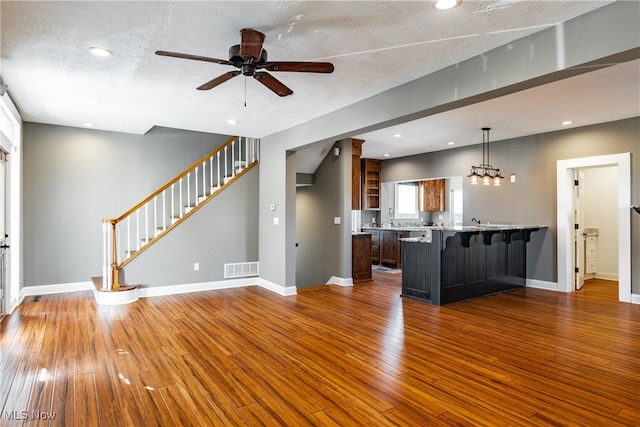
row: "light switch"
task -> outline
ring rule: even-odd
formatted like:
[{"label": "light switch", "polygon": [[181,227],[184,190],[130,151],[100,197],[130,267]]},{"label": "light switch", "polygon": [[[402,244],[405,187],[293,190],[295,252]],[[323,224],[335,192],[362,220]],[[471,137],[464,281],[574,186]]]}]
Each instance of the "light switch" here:
[{"label": "light switch", "polygon": [[274,217],[273,220],[273,224],[275,225],[279,225],[279,217]]},{"label": "light switch", "polygon": [[334,217],[334,224],[338,225],[341,224],[341,217]]}]

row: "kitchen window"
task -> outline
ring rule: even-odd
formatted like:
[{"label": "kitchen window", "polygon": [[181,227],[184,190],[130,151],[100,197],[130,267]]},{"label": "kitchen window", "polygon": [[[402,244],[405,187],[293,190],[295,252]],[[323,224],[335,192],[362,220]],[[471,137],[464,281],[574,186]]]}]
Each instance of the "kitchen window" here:
[{"label": "kitchen window", "polygon": [[418,207],[418,182],[402,182],[396,183],[395,212],[395,219],[413,219],[417,220],[419,218]]}]

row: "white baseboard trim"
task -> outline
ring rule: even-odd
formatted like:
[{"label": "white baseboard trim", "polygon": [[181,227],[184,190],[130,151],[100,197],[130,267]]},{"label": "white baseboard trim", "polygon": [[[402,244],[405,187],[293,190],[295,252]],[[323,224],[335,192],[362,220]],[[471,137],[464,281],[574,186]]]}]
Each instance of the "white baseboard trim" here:
[{"label": "white baseboard trim", "polygon": [[640,305],[640,294],[633,294],[632,292],[631,297],[631,303],[634,304]]},{"label": "white baseboard trim", "polygon": [[95,288],[90,280],[85,282],[78,282],[62,284],[39,285],[33,286],[26,286],[20,289],[20,301],[29,296],[55,294],[91,290]]},{"label": "white baseboard trim", "polygon": [[150,297],[171,295],[203,291],[226,289],[256,285],[257,278],[247,278],[217,281],[175,285],[148,287],[141,287],[137,290],[140,297]]},{"label": "white baseboard trim", "polygon": [[141,298],[180,294],[185,293],[243,287],[256,285],[283,296],[296,295],[297,287],[283,287],[267,280],[256,277],[250,277],[227,280],[154,287],[140,287],[131,291],[113,292],[97,292],[91,281],[60,284],[29,286],[20,289],[20,297],[16,304],[16,308],[26,297],[31,296],[52,294],[73,292],[89,290],[93,291],[96,302],[101,305],[115,305],[131,303]]},{"label": "white baseboard trim", "polygon": [[265,279],[259,278],[257,284],[263,288],[283,296],[289,296],[297,294],[297,288],[294,286],[284,287],[269,281]]},{"label": "white baseboard trim", "polygon": [[555,291],[559,291],[557,282],[551,282],[533,279],[526,279],[526,287]]},{"label": "white baseboard trim", "polygon": [[332,276],[327,282],[327,284],[332,284],[346,287],[353,286],[353,279],[351,278],[342,278],[334,276]]},{"label": "white baseboard trim", "polygon": [[617,281],[619,280],[618,275],[617,273],[601,273],[598,272],[595,274],[595,278],[605,280]]}]

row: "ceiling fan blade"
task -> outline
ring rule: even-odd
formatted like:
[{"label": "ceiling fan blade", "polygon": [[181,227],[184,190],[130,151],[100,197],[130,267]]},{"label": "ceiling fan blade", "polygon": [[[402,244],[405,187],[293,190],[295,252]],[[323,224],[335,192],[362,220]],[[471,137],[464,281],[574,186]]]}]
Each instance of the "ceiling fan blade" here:
[{"label": "ceiling fan blade", "polygon": [[275,62],[269,62],[259,68],[263,68],[269,71],[300,72],[321,73],[331,73],[334,71],[334,67],[332,63],[324,62],[293,62],[277,61]]},{"label": "ceiling fan blade", "polygon": [[263,45],[265,38],[264,34],[256,30],[247,28],[241,30],[241,35],[240,56],[246,59],[251,57],[255,62],[259,61],[261,56]]},{"label": "ceiling fan blade", "polygon": [[199,90],[208,90],[213,88],[223,83],[240,74],[241,74],[241,71],[231,71],[221,75],[206,83],[202,85],[197,88]]},{"label": "ceiling fan blade", "polygon": [[186,59],[202,61],[216,63],[226,65],[234,65],[232,62],[225,60],[214,58],[206,57],[195,55],[181,53],[164,51],[156,51],[155,53],[156,55],[172,57]]},{"label": "ceiling fan blade", "polygon": [[274,77],[269,74],[265,72],[256,72],[253,77],[268,88],[278,95],[282,97],[287,96],[293,94],[293,91],[286,86],[281,82]]}]

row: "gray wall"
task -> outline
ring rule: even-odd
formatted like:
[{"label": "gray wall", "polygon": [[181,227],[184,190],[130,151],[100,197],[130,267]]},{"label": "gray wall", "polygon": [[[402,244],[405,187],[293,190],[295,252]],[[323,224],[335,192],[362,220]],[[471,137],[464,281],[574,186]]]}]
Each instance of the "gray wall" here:
[{"label": "gray wall", "polygon": [[296,253],[296,287],[301,288],[325,284],[338,268],[337,260],[329,256],[331,248],[336,248],[340,245],[338,229],[333,223],[333,217],[340,215],[338,209],[340,205],[339,196],[335,190],[340,185],[338,172],[340,159],[329,153],[318,168],[314,177],[314,185],[307,187],[298,187],[296,193],[296,230],[298,247]]},{"label": "gray wall", "polygon": [[[516,184],[507,182],[501,187],[472,186],[464,179],[464,223],[469,225],[471,217],[480,218],[483,222],[537,224],[550,226],[547,232],[533,234],[528,257],[530,279],[557,282],[556,231],[556,162],[560,160],[630,152],[632,156],[632,201],[637,204],[640,198],[640,118],[636,118],[504,141],[491,142],[491,162],[508,177],[511,173],[516,173]],[[383,161],[382,181],[391,181],[435,177],[448,173],[466,176],[472,164],[477,164],[482,155],[480,145],[466,147]],[[640,249],[640,215],[632,214],[632,292],[640,293]]]},{"label": "gray wall", "polygon": [[[341,155],[336,157],[331,149],[314,174],[314,185],[307,187],[298,187],[296,193],[296,232],[297,236],[296,265],[296,288],[302,288],[323,285],[333,276],[344,278],[351,278],[351,250],[343,247],[345,227],[350,225],[349,218],[344,217],[345,193],[341,189],[350,184],[350,179],[346,180],[343,172],[346,162],[351,169],[351,139],[344,143],[336,143],[335,147],[341,147]],[[334,217],[341,217],[341,225],[334,224]],[[349,203],[351,195],[349,191]]]},{"label": "gray wall", "polygon": [[[23,189],[24,259],[24,286],[72,283],[85,281],[102,274],[102,219],[118,216],[188,167],[194,162],[227,140],[228,136],[161,128],[154,128],[144,135],[127,134],[31,123],[25,123],[23,137],[24,180]],[[193,217],[193,225],[183,224],[165,238],[168,242],[150,247],[148,256],[156,254],[157,258],[147,277],[141,273],[134,260],[129,269],[132,277],[145,283],[163,284],[213,280],[220,277],[217,271],[209,273],[208,262],[229,252],[230,240],[239,246],[234,258],[246,257],[253,261],[257,259],[257,216],[256,209],[258,172],[252,172],[241,179],[252,183],[245,188],[225,190],[218,198],[226,201],[225,206],[234,206],[237,202],[239,214],[219,213],[214,207],[223,203],[212,201]],[[233,226],[237,231],[245,227],[253,231],[252,238],[241,234],[238,239],[219,240],[229,237],[212,230],[224,221],[229,221],[234,216]],[[177,255],[176,265],[168,269],[164,268],[170,258],[169,254]],[[200,276],[193,275],[193,262],[201,262]],[[145,264],[145,254],[141,254],[139,262]],[[184,246],[188,241],[190,245],[186,254]],[[206,254],[210,261],[196,254]],[[213,240],[203,241],[201,235]],[[231,262],[240,262],[246,259],[235,259]]]}]

